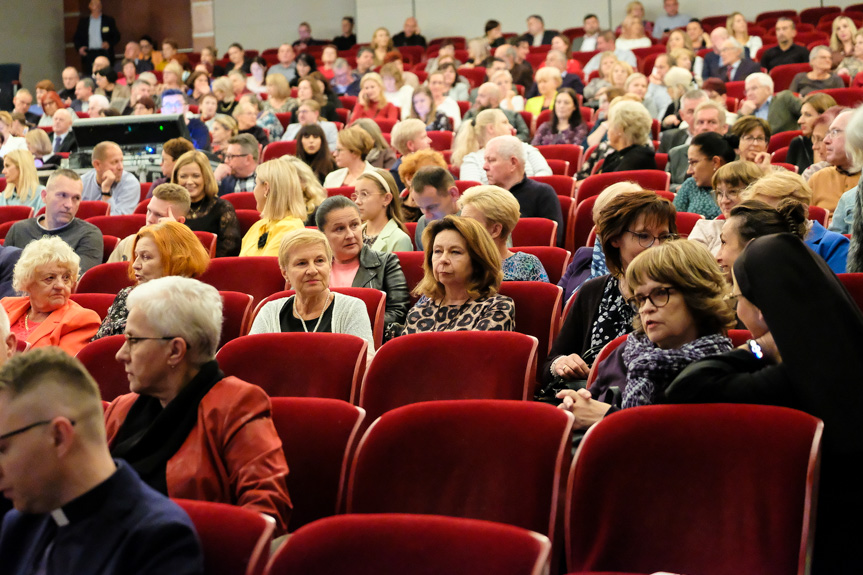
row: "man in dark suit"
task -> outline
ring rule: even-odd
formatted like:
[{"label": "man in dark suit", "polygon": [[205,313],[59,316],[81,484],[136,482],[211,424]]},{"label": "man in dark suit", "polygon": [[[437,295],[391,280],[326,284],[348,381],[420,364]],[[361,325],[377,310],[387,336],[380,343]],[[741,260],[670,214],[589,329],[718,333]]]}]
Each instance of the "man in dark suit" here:
[{"label": "man in dark suit", "polygon": [[92,73],[93,62],[97,56],[105,56],[113,63],[115,46],[120,41],[120,34],[113,18],[102,13],[102,5],[101,0],[90,0],[89,4],[90,14],[89,18],[80,18],[74,37],[74,44],[76,49],[81,56],[83,73],[88,76]]},{"label": "man in dark suit", "polygon": [[722,60],[722,65],[719,71],[719,77],[725,81],[744,81],[751,74],[761,72],[760,65],[748,58],[744,58],[743,47],[735,38],[729,38],[723,45],[720,51],[720,56]]},{"label": "man in dark suit", "polygon": [[530,43],[530,45],[536,47],[543,45],[549,45],[554,37],[558,33],[555,31],[548,31],[544,29],[544,23],[543,18],[539,15],[535,14],[527,17],[528,32],[521,37]]},{"label": "man in dark suit", "polygon": [[392,37],[394,47],[413,46],[420,46],[424,48],[427,46],[426,40],[422,35],[418,33],[418,24],[416,18],[410,17],[405,20],[403,31]]},{"label": "man in dark suit", "polygon": [[600,30],[600,23],[598,17],[594,14],[589,14],[584,17],[583,24],[584,35],[576,38],[572,41],[572,51],[576,52],[580,51],[584,52],[588,52],[596,50],[596,42],[599,36]]},{"label": "man in dark suit", "polygon": [[[722,60],[720,54],[721,48],[729,37],[727,29],[723,27],[717,27],[710,32],[710,40],[713,45],[713,50],[707,53],[704,57],[704,63],[701,77],[705,80],[712,77],[721,78],[719,70],[722,65]],[[725,77],[721,77],[724,82]]]},{"label": "man in dark suit", "polygon": [[137,75],[138,74],[148,71],[153,71],[154,67],[151,61],[141,59],[141,49],[140,44],[136,41],[131,41],[126,44],[124,52],[124,56],[123,60],[115,63],[114,68],[118,75],[122,77],[123,61],[128,60],[132,61],[135,65]]},{"label": "man in dark suit", "polygon": [[52,117],[52,126],[53,130],[50,135],[52,142],[52,150],[54,154],[63,153],[69,153],[77,151],[78,147],[74,133],[71,129],[73,121],[72,113],[67,109],[58,109]]},{"label": "man in dark suit", "polygon": [[707,94],[701,90],[691,90],[684,94],[681,101],[680,114],[681,120],[686,123],[686,127],[676,128],[670,130],[666,130],[661,133],[659,153],[669,153],[673,148],[689,143],[694,135],[695,124],[694,123],[694,114],[698,106],[709,99]]}]

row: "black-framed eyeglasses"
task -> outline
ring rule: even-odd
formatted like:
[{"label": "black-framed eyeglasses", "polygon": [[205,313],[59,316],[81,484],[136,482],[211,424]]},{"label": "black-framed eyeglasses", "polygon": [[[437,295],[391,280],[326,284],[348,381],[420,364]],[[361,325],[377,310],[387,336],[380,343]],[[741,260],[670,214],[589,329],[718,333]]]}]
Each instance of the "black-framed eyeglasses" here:
[{"label": "black-framed eyeglasses", "polygon": [[251,155],[252,154],[247,153],[245,154],[229,155],[225,155],[224,158],[225,162],[227,162],[237,158],[239,158]]},{"label": "black-framed eyeglasses", "polygon": [[646,295],[637,294],[633,297],[627,300],[627,302],[635,312],[639,312],[645,303],[649,301],[657,308],[661,308],[668,304],[671,293],[675,291],[675,288],[669,287],[660,287],[654,289]]},{"label": "black-framed eyeglasses", "polygon": [[[53,419],[49,420],[41,420],[20,428],[4,434],[0,436],[0,441],[8,439],[15,436],[19,435],[37,427],[51,424],[53,421]],[[74,426],[76,421],[70,419],[70,424]]]},{"label": "black-framed eyeglasses", "polygon": [[664,234],[657,236],[644,232],[637,232],[630,230],[625,230],[629,233],[636,237],[639,244],[642,248],[649,248],[657,241],[664,243],[669,241],[673,241],[679,238],[679,235],[670,233]]},{"label": "black-framed eyeglasses", "polygon": [[124,334],[125,340],[127,344],[131,347],[141,341],[148,340],[158,340],[169,341],[179,336],[150,337],[137,337],[129,336]]}]

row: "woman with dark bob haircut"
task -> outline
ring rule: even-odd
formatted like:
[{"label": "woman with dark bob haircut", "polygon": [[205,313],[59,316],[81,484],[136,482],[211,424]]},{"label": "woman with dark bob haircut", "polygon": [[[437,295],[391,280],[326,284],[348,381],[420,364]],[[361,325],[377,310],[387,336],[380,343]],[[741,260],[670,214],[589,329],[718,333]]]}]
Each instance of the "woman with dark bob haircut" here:
[{"label": "woman with dark bob haircut", "polygon": [[714,258],[704,246],[695,242],[678,241],[664,244],[638,255],[627,269],[626,280],[634,295],[627,300],[636,314],[634,321],[635,332],[630,334],[623,345],[617,347],[599,367],[596,380],[589,390],[563,390],[558,395],[563,401],[561,408],[571,410],[576,417],[576,427],[587,428],[617,409],[653,404],[661,398],[665,388],[684,368],[693,362],[729,351],[732,345],[725,333],[735,325],[735,315],[726,300],[728,286]]},{"label": "woman with dark bob haircut", "polygon": [[513,331],[515,324],[515,307],[511,299],[498,293],[503,276],[499,253],[486,229],[478,221],[458,216],[447,216],[429,224],[423,232],[425,255],[423,264],[424,276],[412,293],[422,297],[408,313],[406,324],[398,335],[412,333],[438,331]]},{"label": "woman with dark bob haircut", "polygon": [[618,336],[631,332],[635,313],[625,300],[632,295],[626,285],[625,273],[629,265],[641,252],[677,237],[676,210],[670,201],[650,191],[635,191],[617,196],[600,211],[596,226],[610,274],[586,281],[576,295],[576,299],[553,345],[547,361],[541,370],[540,378],[544,385],[539,397],[556,403],[555,396],[557,392],[587,378],[590,366],[603,347]]}]

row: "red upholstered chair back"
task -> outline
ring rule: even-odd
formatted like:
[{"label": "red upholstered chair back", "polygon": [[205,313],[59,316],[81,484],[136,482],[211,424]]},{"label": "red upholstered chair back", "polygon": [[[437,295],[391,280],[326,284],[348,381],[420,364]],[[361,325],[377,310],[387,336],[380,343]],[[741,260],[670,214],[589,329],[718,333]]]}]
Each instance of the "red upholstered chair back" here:
[{"label": "red upholstered chair back", "polygon": [[287,155],[295,155],[297,143],[294,139],[289,141],[280,141],[272,142],[264,147],[261,159],[261,163]]},{"label": "red upholstered chair back", "polygon": [[522,246],[512,248],[512,252],[522,252],[534,255],[539,259],[548,274],[550,283],[556,285],[563,275],[571,259],[571,252],[562,248],[545,246]]},{"label": "red upholstered chair back", "polygon": [[222,198],[233,205],[235,210],[257,210],[257,201],[254,196],[254,192],[237,192],[223,195]]},{"label": "red upholstered chair back", "polygon": [[253,307],[253,298],[249,294],[232,291],[220,291],[220,295],[223,303],[223,323],[219,345],[220,348],[230,341],[246,334],[250,326]]},{"label": "red upholstered chair back", "polygon": [[[589,388],[596,379],[598,370],[602,364],[615,349],[624,344],[629,334],[624,334],[614,339],[604,346],[603,348],[597,356],[589,372],[586,385]],[[570,311],[570,306],[567,306],[566,314]],[[570,302],[574,302],[575,298],[571,298]]]},{"label": "red upholstered chair back", "polygon": [[[0,206],[0,223],[14,222],[33,217],[34,211],[32,207],[28,206],[19,206],[11,205],[9,206]],[[3,179],[5,185],[5,178],[4,180]]]},{"label": "red upholstered chair back", "polygon": [[381,347],[366,373],[360,394],[359,405],[366,410],[369,423],[387,411],[409,404],[439,400],[460,399],[497,399],[526,400],[532,397],[538,343],[536,338],[515,332],[450,331],[409,334],[393,339]]},{"label": "red upholstered chair back", "polygon": [[592,196],[577,204],[575,210],[574,231],[568,231],[568,235],[572,237],[573,248],[576,249],[583,246],[588,245],[588,239],[594,226],[592,211],[595,203],[598,196]]},{"label": "red upholstered chair back", "polygon": [[121,238],[136,234],[142,227],[146,225],[146,215],[138,214],[131,214],[127,215],[99,216],[90,217],[86,221],[98,227],[103,235],[109,235]]},{"label": "red upholstered chair back", "polygon": [[[243,237],[249,230],[261,217],[259,212],[254,209],[237,209],[235,210]],[[233,195],[232,193],[227,196]]]},{"label": "red upholstered chair back", "polygon": [[149,193],[152,186],[152,182],[140,182],[140,194],[139,198],[141,202],[148,198]]},{"label": "red upholstered chair back", "polygon": [[70,299],[85,308],[96,311],[102,320],[107,316],[108,309],[111,305],[116,297],[114,294],[98,293],[76,293],[70,295]]},{"label": "red upholstered chair back", "polygon": [[257,302],[276,292],[285,289],[285,280],[281,273],[276,257],[222,257],[211,260],[207,270],[197,279],[212,286],[221,291],[235,291],[251,295]]},{"label": "red upholstered chair back", "polygon": [[705,405],[658,405],[623,410],[591,427],[579,446],[569,478],[567,501],[567,558],[569,571],[623,571],[647,573],[659,570],[706,575],[806,573],[814,528],[811,498],[817,490],[817,473],[823,423],[810,415],[790,409],[770,406],[709,404]]},{"label": "red upholstered chair back", "polygon": [[497,575],[540,575],[546,571],[551,545],[546,537],[530,531],[491,522],[446,517],[406,514],[365,514],[338,516],[321,520],[298,531],[275,553],[267,571],[271,574],[301,573],[305,575],[376,575],[418,573],[493,573]]},{"label": "red upholstered chair back", "polygon": [[570,161],[570,173],[566,175],[574,176],[581,166],[582,156],[583,150],[581,146],[568,144],[560,144],[556,145],[541,145],[536,147],[539,152],[547,159],[558,159]]},{"label": "red upholstered chair back", "polygon": [[841,274],[837,274],[837,276],[842,283],[846,290],[861,310],[863,310],[863,273],[845,273]]},{"label": "red upholstered chair back", "polygon": [[552,174],[558,176],[567,177],[571,173],[570,170],[569,162],[565,160],[547,159],[546,161],[552,171]]},{"label": "red upholstered chair back", "polygon": [[530,217],[526,218],[520,218],[513,231],[511,237],[513,246],[555,246],[556,242],[556,237],[558,224],[554,221],[546,218],[538,217]]},{"label": "red upholstered chair back", "polygon": [[200,538],[204,554],[204,572],[208,575],[262,575],[269,559],[269,552],[276,521],[271,517],[232,505],[211,502],[176,499],[174,501],[184,509],[191,519]]},{"label": "red upholstered chair back", "polygon": [[773,134],[770,138],[768,146],[768,152],[774,152],[783,147],[787,147],[794,138],[802,134],[802,131],[798,130],[790,130]]},{"label": "red upholstered chair back", "polygon": [[637,183],[647,190],[668,190],[670,183],[670,173],[658,170],[633,170],[591,175],[580,184],[575,196],[577,204],[592,196],[597,196],[610,185],[619,182],[632,181]]},{"label": "red upholstered chair back", "polygon": [[347,495],[346,513],[418,513],[488,520],[528,529],[547,536],[553,542],[560,531],[558,502],[565,466],[570,459],[572,414],[549,405],[525,401],[474,400],[470,401],[439,401],[406,406],[385,414],[368,429],[360,443],[352,464]]},{"label": "red upholstered chair back", "polygon": [[[549,176],[532,176],[530,179],[538,182],[547,184],[553,188],[558,196],[573,197],[575,192],[575,182],[574,178],[566,175],[553,175]],[[550,162],[556,160],[547,160]]]},{"label": "red upholstered chair back", "polygon": [[[423,264],[424,258],[424,252],[420,251],[414,251],[410,252],[394,252],[399,259],[402,270],[405,275],[408,290],[411,295],[411,302],[413,306],[419,298],[412,293],[414,289],[424,276]],[[412,233],[411,237],[413,241]]]},{"label": "red upholstered chair back", "polygon": [[834,98],[838,105],[850,107],[857,107],[863,99],[863,88],[854,87],[852,88],[843,88],[820,90],[817,92],[822,92],[829,95]]},{"label": "red upholstered chair back", "polygon": [[102,263],[107,263],[108,260],[118,244],[120,240],[118,237],[111,235],[102,235],[103,245],[103,254]]},{"label": "red upholstered chair back", "polygon": [[[535,337],[538,343],[537,352],[537,365],[543,365],[559,328],[563,294],[563,289],[554,283],[527,281],[506,281],[501,284],[500,293],[513,299],[518,312],[516,326],[516,332]],[[545,248],[549,249],[561,249],[559,248]]]},{"label": "red upholstered chair back", "polygon": [[355,190],[354,186],[339,186],[341,187],[326,188],[327,193],[328,197],[332,197],[336,195],[341,195],[349,198],[353,194]]},{"label": "red upholstered chair back", "polygon": [[[77,212],[76,213],[76,217],[80,219],[88,219],[95,216],[105,216],[110,215],[110,206],[107,202],[101,201],[81,201]],[[36,217],[45,213],[45,208],[44,206],[36,212]]]},{"label": "red upholstered chair back", "polygon": [[784,64],[776,66],[770,70],[769,74],[774,83],[774,92],[777,93],[789,89],[792,81],[795,76],[800,73],[811,71],[811,67],[808,62],[803,64]]},{"label": "red upholstered chair back", "polygon": [[122,334],[101,338],[87,344],[76,354],[76,358],[80,361],[97,382],[102,399],[109,402],[120,396],[130,392],[128,379],[126,375],[124,366],[114,359],[116,354],[125,342],[125,338]]},{"label": "red upholstered chair back", "polygon": [[322,333],[273,333],[243,336],[227,343],[216,355],[223,372],[259,386],[272,397],[319,397],[355,401],[356,390],[365,365],[367,342],[355,336],[344,334]]},{"label": "red upholstered chair back", "polygon": [[700,214],[691,213],[685,212],[676,212],[676,224],[681,238],[687,238],[696,224],[699,220],[706,219]]},{"label": "red upholstered chair back", "polygon": [[197,237],[209,255],[211,259],[215,257],[217,242],[217,236],[211,232],[201,231],[194,231],[195,236]]},{"label": "red upholstered chair back", "polygon": [[84,273],[78,282],[75,289],[76,293],[107,293],[116,295],[122,289],[134,285],[134,281],[130,279],[128,274],[129,266],[128,262],[102,263],[91,268]]},{"label": "red upholstered chair back", "polygon": [[310,522],[336,514],[338,500],[347,474],[348,454],[358,439],[359,428],[365,414],[364,410],[341,400],[320,398],[272,397],[271,401],[273,422],[282,442],[282,447],[290,472],[286,479],[293,506],[288,532],[293,532]]},{"label": "red upholstered chair back", "polygon": [[439,151],[451,150],[453,139],[453,132],[449,131],[428,131],[427,136],[432,140],[431,145],[432,149]]}]

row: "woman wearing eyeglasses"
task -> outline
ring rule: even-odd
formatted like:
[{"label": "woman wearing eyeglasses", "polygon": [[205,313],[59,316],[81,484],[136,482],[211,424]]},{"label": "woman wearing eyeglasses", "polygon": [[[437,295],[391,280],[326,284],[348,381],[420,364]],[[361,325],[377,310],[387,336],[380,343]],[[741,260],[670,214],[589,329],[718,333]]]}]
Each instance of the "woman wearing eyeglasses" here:
[{"label": "woman wearing eyeglasses", "polygon": [[256,208],[261,214],[261,219],[254,223],[243,238],[239,256],[278,256],[281,239],[289,232],[304,227],[307,214],[302,185],[296,169],[290,162],[280,159],[275,159],[262,163],[257,167],[254,194],[256,201]]},{"label": "woman wearing eyeglasses", "polygon": [[687,178],[680,187],[674,199],[674,204],[678,211],[700,214],[711,220],[717,217],[721,212],[714,198],[714,192],[712,188],[712,180],[715,173],[720,167],[735,159],[734,145],[737,139],[733,136],[728,137],[712,132],[705,132],[695,136],[687,150],[688,163]]},{"label": "woman wearing eyeglasses", "polygon": [[620,409],[652,404],[661,400],[665,389],[683,369],[693,362],[729,351],[733,346],[725,333],[735,325],[735,314],[725,300],[728,287],[716,261],[704,246],[693,242],[681,241],[664,244],[637,256],[626,271],[626,280],[633,294],[627,301],[633,310],[635,331],[628,336],[625,343],[614,350],[599,367],[596,378],[590,390],[563,390],[557,396],[563,400],[560,408],[572,411],[578,428],[584,429],[595,423],[607,414]]},{"label": "woman wearing eyeglasses", "polygon": [[357,179],[352,197],[358,208],[363,221],[362,232],[363,244],[372,250],[382,252],[413,251],[413,244],[404,225],[401,209],[401,202],[394,179],[388,170],[377,169],[373,172],[365,172]]},{"label": "woman wearing eyeglasses", "polygon": [[767,149],[771,135],[771,130],[767,120],[751,116],[742,116],[732,125],[731,132],[739,139],[737,152],[739,159],[754,162],[763,168],[769,167],[772,154],[767,153]]},{"label": "woman wearing eyeglasses", "polygon": [[698,221],[689,235],[688,240],[703,243],[715,257],[721,246],[720,232],[730,216],[730,211],[742,201],[741,194],[743,190],[763,176],[761,169],[754,163],[740,160],[723,165],[713,174],[712,185],[715,200],[724,219],[702,220]]},{"label": "woman wearing eyeglasses", "polygon": [[557,403],[554,396],[562,389],[572,386],[578,387],[587,377],[590,367],[603,347],[618,336],[631,332],[634,313],[626,301],[632,295],[626,283],[625,273],[630,264],[640,253],[677,237],[676,210],[670,201],[650,191],[634,191],[616,196],[600,212],[595,225],[610,273],[585,282],[577,293],[575,301],[552,347],[549,358],[539,373],[544,387],[538,398]]}]

